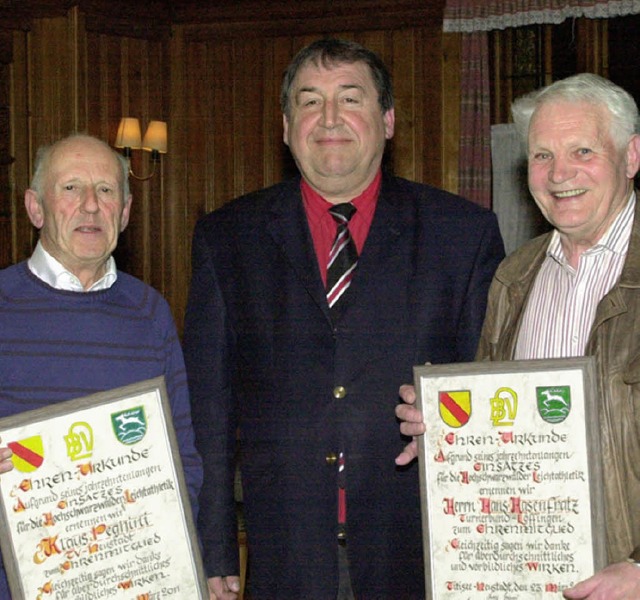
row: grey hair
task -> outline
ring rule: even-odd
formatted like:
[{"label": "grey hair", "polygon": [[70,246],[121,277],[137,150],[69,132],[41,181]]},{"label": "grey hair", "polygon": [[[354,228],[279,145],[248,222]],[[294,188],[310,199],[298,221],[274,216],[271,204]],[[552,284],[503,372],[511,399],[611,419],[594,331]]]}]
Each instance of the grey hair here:
[{"label": "grey hair", "polygon": [[30,185],[30,189],[35,191],[39,202],[41,202],[43,197],[45,180],[51,158],[57,148],[74,141],[81,140],[94,142],[110,151],[116,159],[122,170],[122,193],[123,203],[127,199],[130,193],[129,180],[129,164],[127,158],[115,151],[105,142],[96,137],[81,133],[74,133],[49,145],[45,145],[38,148],[34,164],[34,171]]},{"label": "grey hair", "polygon": [[284,72],[281,88],[280,100],[282,113],[288,117],[290,112],[290,100],[291,88],[295,78],[300,69],[310,63],[316,66],[330,67],[343,64],[364,63],[368,66],[376,89],[378,93],[378,99],[382,112],[386,113],[394,107],[394,101],[392,81],[389,71],[378,55],[358,43],[340,39],[324,38],[315,41],[298,52]]},{"label": "grey hair", "polygon": [[639,123],[638,108],[632,96],[623,89],[605,78],[589,73],[582,73],[558,81],[515,100],[511,108],[513,119],[518,133],[526,148],[530,123],[533,115],[537,109],[546,104],[558,101],[582,102],[606,108],[611,115],[610,126],[610,132],[613,142],[619,150],[625,148],[631,137],[639,131]]}]

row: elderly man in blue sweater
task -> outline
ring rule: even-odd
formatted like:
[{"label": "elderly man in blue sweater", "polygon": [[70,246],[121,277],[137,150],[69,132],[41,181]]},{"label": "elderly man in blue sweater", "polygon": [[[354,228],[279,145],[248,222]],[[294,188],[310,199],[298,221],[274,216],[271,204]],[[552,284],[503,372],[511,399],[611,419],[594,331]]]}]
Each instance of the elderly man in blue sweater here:
[{"label": "elderly man in blue sweater", "polygon": [[[0,271],[0,418],[164,375],[182,461],[194,515],[202,474],[201,461],[194,444],[185,370],[179,339],[169,306],[159,293],[136,278],[117,270],[112,254],[120,233],[127,225],[131,208],[127,161],[101,140],[78,133],[39,150],[30,189],[25,192],[25,206],[31,222],[40,230],[39,241],[30,259]],[[0,451],[0,474],[11,468],[11,451],[4,446]],[[0,598],[10,598],[4,569],[0,569]]]}]

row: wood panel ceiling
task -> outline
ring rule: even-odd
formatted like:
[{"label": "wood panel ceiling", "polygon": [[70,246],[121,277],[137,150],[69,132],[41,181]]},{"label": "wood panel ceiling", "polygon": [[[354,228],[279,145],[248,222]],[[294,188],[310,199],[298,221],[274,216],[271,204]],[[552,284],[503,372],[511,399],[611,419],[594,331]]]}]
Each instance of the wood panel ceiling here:
[{"label": "wood panel ceiling", "polygon": [[349,2],[330,0],[146,0],[142,2],[138,0],[0,0],[0,28],[28,29],[33,18],[43,18],[63,15],[77,5],[85,16],[88,29],[145,38],[168,36],[172,24],[188,25],[192,38],[218,36],[228,37],[243,35],[268,36],[271,32],[282,31],[284,22],[290,32],[303,34],[310,31],[343,31],[366,25],[367,29],[395,28],[442,20],[444,0],[353,0]]}]

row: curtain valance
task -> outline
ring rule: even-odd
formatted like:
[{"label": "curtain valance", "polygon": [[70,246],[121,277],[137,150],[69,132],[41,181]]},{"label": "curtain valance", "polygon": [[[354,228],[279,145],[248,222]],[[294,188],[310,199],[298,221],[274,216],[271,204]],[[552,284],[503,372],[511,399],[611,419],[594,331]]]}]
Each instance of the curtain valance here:
[{"label": "curtain valance", "polygon": [[597,18],[609,18],[640,13],[640,0],[473,0],[447,0],[444,11],[443,28],[445,32],[463,32],[486,31],[541,23],[558,24],[568,18],[580,17]]}]

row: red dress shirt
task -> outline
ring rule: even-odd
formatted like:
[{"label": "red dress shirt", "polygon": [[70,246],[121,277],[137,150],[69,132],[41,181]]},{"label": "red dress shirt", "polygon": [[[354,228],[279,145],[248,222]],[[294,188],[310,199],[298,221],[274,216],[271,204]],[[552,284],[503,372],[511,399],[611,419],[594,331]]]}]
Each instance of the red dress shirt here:
[{"label": "red dress shirt", "polygon": [[[320,195],[302,178],[301,183],[301,191],[305,210],[323,283],[326,285],[326,277],[328,257],[337,231],[337,223],[327,210],[333,205]],[[381,181],[381,170],[377,174],[371,184],[357,197],[350,201],[357,209],[349,224],[349,230],[360,255],[368,234],[377,202]]]}]

